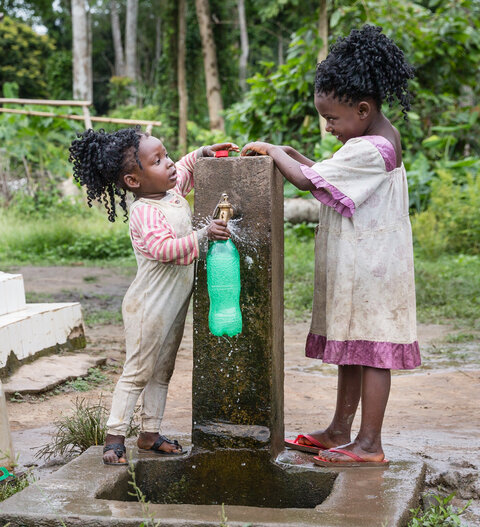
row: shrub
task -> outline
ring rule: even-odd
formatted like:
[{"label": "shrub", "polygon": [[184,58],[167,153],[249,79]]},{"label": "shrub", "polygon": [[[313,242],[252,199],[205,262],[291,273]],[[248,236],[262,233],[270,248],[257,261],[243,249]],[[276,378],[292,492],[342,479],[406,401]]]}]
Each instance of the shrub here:
[{"label": "shrub", "polygon": [[439,168],[437,172],[438,176],[432,183],[432,191],[429,209],[414,216],[412,223],[415,239],[419,248],[429,257],[436,257],[445,251],[453,253],[458,252],[468,254],[480,254],[480,218],[478,212],[480,208],[480,177],[472,171],[464,174],[458,169]]}]

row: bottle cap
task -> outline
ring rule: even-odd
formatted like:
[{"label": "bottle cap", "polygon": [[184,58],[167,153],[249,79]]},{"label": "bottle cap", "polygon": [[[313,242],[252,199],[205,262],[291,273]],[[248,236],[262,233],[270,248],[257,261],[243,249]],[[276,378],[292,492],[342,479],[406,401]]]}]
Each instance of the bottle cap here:
[{"label": "bottle cap", "polygon": [[228,150],[219,150],[215,152],[215,156],[216,158],[223,157],[228,157],[229,153]]}]

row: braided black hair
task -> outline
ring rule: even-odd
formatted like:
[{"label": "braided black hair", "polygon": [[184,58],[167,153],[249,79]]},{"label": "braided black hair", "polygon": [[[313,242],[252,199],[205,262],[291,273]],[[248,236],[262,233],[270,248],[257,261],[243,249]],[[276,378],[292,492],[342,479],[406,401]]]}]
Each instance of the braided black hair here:
[{"label": "braided black hair", "polygon": [[136,164],[142,169],[138,156],[138,151],[140,139],[144,134],[137,128],[128,128],[109,133],[102,130],[96,131],[90,129],[82,133],[77,134],[78,139],[73,140],[70,149],[69,161],[73,164],[73,175],[75,180],[87,188],[87,203],[91,208],[93,199],[103,203],[108,213],[108,220],[114,223],[116,216],[116,208],[115,195],[120,198],[119,203],[124,212],[125,222],[128,218],[126,199],[126,191],[121,180],[122,176],[134,170]]},{"label": "braided black hair", "polygon": [[346,102],[357,102],[366,97],[372,97],[380,110],[382,102],[386,100],[391,106],[395,98],[400,102],[405,119],[410,108],[411,95],[408,89],[408,80],[414,77],[414,69],[406,60],[404,54],[393,41],[381,32],[383,28],[366,24],[361,30],[352,30],[348,37],[338,39],[325,60],[317,64],[315,83],[315,93],[331,93],[341,101]]}]

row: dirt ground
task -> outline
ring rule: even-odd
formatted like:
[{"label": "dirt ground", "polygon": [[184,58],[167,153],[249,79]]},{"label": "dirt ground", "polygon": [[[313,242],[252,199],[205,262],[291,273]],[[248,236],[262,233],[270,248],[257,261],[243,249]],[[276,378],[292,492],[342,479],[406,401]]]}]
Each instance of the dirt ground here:
[{"label": "dirt ground", "polygon": [[[437,492],[439,486],[449,492],[456,492],[455,504],[462,505],[472,498],[472,502],[462,519],[468,525],[480,525],[480,485],[478,477],[480,462],[480,335],[475,339],[462,339],[462,334],[471,332],[443,325],[419,325],[419,337],[423,358],[423,366],[413,372],[394,373],[390,398],[385,419],[383,439],[385,452],[390,459],[423,459],[427,464],[427,491]],[[9,416],[14,439],[19,445],[40,446],[52,431],[52,424],[59,415],[71,413],[77,397],[97,403],[101,393],[107,408],[110,404],[112,390],[120,372],[124,354],[123,332],[118,313],[123,296],[134,275],[134,269],[127,269],[74,266],[70,267],[19,267],[6,270],[23,274],[28,302],[81,301],[86,322],[87,352],[108,357],[106,372],[109,381],[86,392],[64,391],[26,398],[21,402],[8,402]],[[304,340],[309,328],[307,322],[285,324],[285,430],[288,437],[310,432],[327,425],[334,409],[336,393],[336,368],[304,357]],[[192,327],[190,314],[171,383],[162,430],[170,436],[177,436],[188,442],[191,426]],[[358,430],[358,416],[353,428]]]}]

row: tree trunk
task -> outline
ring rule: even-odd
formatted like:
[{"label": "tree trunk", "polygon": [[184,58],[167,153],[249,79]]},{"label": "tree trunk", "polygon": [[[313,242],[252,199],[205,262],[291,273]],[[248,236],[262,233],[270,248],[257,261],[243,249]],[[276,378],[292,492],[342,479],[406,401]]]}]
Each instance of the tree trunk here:
[{"label": "tree trunk", "polygon": [[90,38],[89,21],[86,4],[85,0],[72,0],[72,41],[73,69],[73,93],[74,99],[91,101],[93,94],[92,69],[92,61],[89,42]]},{"label": "tree trunk", "polygon": [[134,104],[136,103],[136,90],[135,83],[137,80],[137,30],[138,8],[138,0],[127,0],[126,24],[125,35],[125,75],[132,80],[133,84],[131,89],[132,93],[132,98],[130,102]]},{"label": "tree trunk", "polygon": [[125,62],[120,25],[117,0],[111,0],[110,4],[111,16],[112,35],[113,39],[115,60],[115,75],[120,77],[125,76]]},{"label": "tree trunk", "polygon": [[177,66],[177,76],[179,100],[179,119],[178,142],[180,154],[183,156],[187,153],[187,126],[188,104],[188,99],[186,79],[186,69],[185,65],[186,49],[186,0],[178,0],[178,43]]},{"label": "tree trunk", "polygon": [[[321,62],[327,57],[328,49],[328,19],[327,4],[327,0],[320,0],[319,16],[318,23],[318,33],[322,41],[322,47],[319,49],[317,57],[317,62]],[[321,137],[324,138],[326,134],[326,122],[324,118],[320,116],[320,125]]]},{"label": "tree trunk", "polygon": [[278,65],[283,65],[284,63],[284,40],[282,35],[281,34],[278,36],[277,45],[277,57]]},{"label": "tree trunk", "polygon": [[208,0],[195,0],[197,15],[202,43],[206,85],[206,93],[209,112],[210,126],[210,130],[219,129],[224,131],[224,122],[221,113],[223,110],[223,104],[221,95],[215,44],[211,24],[209,4]]},{"label": "tree trunk", "polygon": [[156,62],[157,64],[161,57],[162,53],[162,18],[158,16],[157,15],[156,22],[156,30],[155,51],[155,64]]},{"label": "tree trunk", "polygon": [[249,50],[249,42],[247,29],[247,25],[245,13],[245,7],[244,0],[238,0],[238,7],[239,25],[240,31],[241,51],[241,55],[239,61],[239,81],[242,91],[246,91],[247,86],[246,81],[247,73],[247,69]]}]

